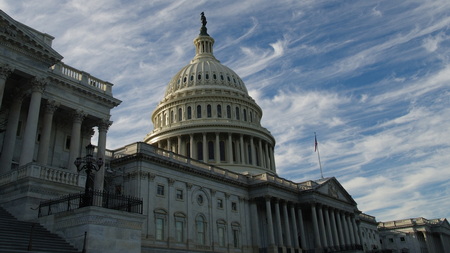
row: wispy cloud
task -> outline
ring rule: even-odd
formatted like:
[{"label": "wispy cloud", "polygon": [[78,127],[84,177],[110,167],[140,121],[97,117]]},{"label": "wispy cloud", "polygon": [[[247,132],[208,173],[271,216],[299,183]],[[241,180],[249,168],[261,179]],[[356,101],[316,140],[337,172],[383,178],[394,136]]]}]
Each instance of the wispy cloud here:
[{"label": "wispy cloud", "polygon": [[358,203],[358,207],[382,220],[423,216],[427,218],[450,217],[448,200],[450,176],[449,164],[450,108],[449,19],[450,1],[355,1],[341,2],[319,1],[174,1],[114,1],[0,0],[0,8],[16,19],[38,30],[56,36],[52,46],[64,56],[66,63],[115,84],[113,94],[124,102],[112,111],[113,124],[108,133],[108,148],[116,148],[131,142],[140,141],[152,130],[151,113],[163,97],[166,85],[175,74],[194,57],[192,41],[198,34],[200,25],[199,13],[205,10],[208,20],[208,32],[216,41],[215,56],[242,77],[251,95],[263,109],[262,124],[277,138],[276,159],[279,176],[298,181],[320,178],[316,154],[313,148],[314,132],[318,133],[320,153],[325,176],[336,176]]}]

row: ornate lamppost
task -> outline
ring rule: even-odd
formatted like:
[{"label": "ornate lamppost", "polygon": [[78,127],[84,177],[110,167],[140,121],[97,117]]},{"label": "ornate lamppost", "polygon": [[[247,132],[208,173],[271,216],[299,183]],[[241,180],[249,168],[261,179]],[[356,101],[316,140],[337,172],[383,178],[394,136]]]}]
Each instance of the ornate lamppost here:
[{"label": "ornate lamppost", "polygon": [[76,158],[74,163],[77,168],[78,172],[85,170],[86,174],[86,178],[85,191],[82,203],[81,202],[80,206],[92,206],[92,199],[94,191],[94,176],[93,172],[100,170],[104,162],[101,158],[96,159],[93,155],[95,147],[91,144],[86,146],[86,156],[82,158],[80,157]]}]

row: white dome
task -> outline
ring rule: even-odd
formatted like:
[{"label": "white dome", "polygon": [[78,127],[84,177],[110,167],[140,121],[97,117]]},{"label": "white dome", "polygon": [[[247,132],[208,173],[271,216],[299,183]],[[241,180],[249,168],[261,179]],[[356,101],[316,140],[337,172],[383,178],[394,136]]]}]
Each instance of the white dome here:
[{"label": "white dome", "polygon": [[196,57],[191,62],[191,63],[182,68],[172,79],[169,83],[165,94],[165,98],[175,94],[176,92],[199,88],[201,89],[210,88],[223,88],[241,92],[248,96],[248,93],[244,83],[238,75],[234,71],[222,64],[212,55],[212,48],[214,41],[214,39],[208,36],[200,36],[193,41],[196,46]]}]

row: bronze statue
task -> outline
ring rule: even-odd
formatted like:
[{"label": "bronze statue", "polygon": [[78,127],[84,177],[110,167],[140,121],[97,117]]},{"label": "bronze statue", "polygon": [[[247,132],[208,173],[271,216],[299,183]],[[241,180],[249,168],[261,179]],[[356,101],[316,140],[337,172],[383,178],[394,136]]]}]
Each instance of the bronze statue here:
[{"label": "bronze statue", "polygon": [[207,23],[206,16],[205,18],[204,12],[201,12],[201,22],[203,27],[205,27]]}]

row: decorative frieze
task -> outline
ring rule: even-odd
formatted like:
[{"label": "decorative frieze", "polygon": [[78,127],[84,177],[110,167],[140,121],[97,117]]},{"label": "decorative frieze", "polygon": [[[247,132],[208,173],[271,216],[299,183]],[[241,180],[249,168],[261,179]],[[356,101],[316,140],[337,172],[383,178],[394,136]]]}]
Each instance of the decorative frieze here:
[{"label": "decorative frieze", "polygon": [[0,79],[2,79],[6,80],[8,77],[13,71],[13,69],[10,65],[6,64],[0,64]]}]

